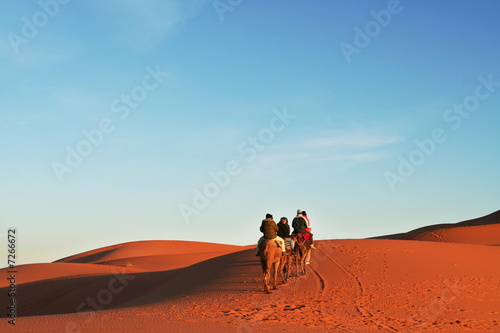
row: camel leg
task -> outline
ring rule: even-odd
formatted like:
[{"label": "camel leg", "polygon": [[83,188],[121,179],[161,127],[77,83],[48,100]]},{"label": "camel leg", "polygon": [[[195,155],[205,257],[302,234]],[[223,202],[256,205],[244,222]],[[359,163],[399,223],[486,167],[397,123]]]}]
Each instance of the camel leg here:
[{"label": "camel leg", "polygon": [[303,273],[303,267],[302,262],[303,264],[303,258],[301,257],[299,257],[299,269],[298,274],[302,275]]},{"label": "camel leg", "polygon": [[305,275],[306,273],[307,268],[306,261],[307,263],[309,259],[308,259],[310,254],[310,250],[307,250],[306,252],[304,263],[304,267],[303,271]]},{"label": "camel leg", "polygon": [[297,276],[300,276],[302,273],[302,269],[303,255],[302,251],[299,250],[298,254],[297,255]]},{"label": "camel leg", "polygon": [[266,293],[270,293],[269,287],[268,284],[270,276],[270,274],[269,269],[266,269],[265,273],[264,271],[264,290]]},{"label": "camel leg", "polygon": [[280,276],[283,282],[284,285],[285,283],[286,285],[288,276],[287,265],[287,256],[283,257],[279,265],[279,270]]},{"label": "camel leg", "polygon": [[273,267],[273,288],[271,289],[277,289],[277,284],[278,270],[280,265],[280,261],[274,263],[272,269]]},{"label": "camel leg", "polygon": [[270,268],[267,261],[261,257],[261,262],[263,274],[264,292],[269,293],[270,293],[268,285],[270,274]]},{"label": "camel leg", "polygon": [[302,256],[300,262],[301,260],[301,274],[304,275],[305,275],[305,267],[306,253],[302,253]]},{"label": "camel leg", "polygon": [[298,265],[299,267],[300,254],[296,254],[295,257],[294,262],[295,260],[295,271],[297,278],[299,275],[299,269]]},{"label": "camel leg", "polygon": [[307,252],[306,259],[306,263],[309,263],[310,262],[311,252],[309,249]]},{"label": "camel leg", "polygon": [[287,256],[284,264],[285,276],[285,282],[286,284],[290,275],[290,263],[291,257],[289,256]]}]

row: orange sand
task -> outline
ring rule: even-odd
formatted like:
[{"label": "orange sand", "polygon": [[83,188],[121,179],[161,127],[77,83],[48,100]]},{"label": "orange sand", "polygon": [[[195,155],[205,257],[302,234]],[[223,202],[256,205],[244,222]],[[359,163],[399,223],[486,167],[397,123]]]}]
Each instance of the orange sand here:
[{"label": "orange sand", "polygon": [[[389,239],[339,240],[318,240],[306,276],[292,277],[285,286],[281,282],[271,295],[263,293],[261,267],[251,245],[246,247],[196,242],[168,241],[146,241],[121,244],[91,251],[63,259],[55,263],[18,266],[18,314],[16,326],[9,325],[2,310],[0,321],[1,332],[307,332],[500,332],[500,247],[481,244],[499,244],[498,233],[500,224],[476,224],[472,226],[458,226],[421,231],[414,239],[439,240],[439,242]],[[1,278],[0,283],[2,309],[7,301],[7,279]],[[1,276],[7,276],[6,269],[1,269]]]},{"label": "orange sand", "polygon": [[474,244],[493,245],[500,246],[500,210],[496,212],[483,217],[453,224],[441,224],[428,226],[424,227],[404,233],[377,237],[373,239],[396,239],[434,241],[462,243]]}]

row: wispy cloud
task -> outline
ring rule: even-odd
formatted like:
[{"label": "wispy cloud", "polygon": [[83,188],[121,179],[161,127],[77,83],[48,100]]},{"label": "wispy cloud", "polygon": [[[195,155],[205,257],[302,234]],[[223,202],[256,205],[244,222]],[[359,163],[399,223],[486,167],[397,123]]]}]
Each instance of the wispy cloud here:
[{"label": "wispy cloud", "polygon": [[[266,168],[282,165],[286,165],[286,163],[293,163],[297,164],[301,162],[308,163],[326,163],[331,162],[336,163],[340,163],[345,166],[352,166],[358,164],[372,162],[384,158],[388,155],[387,152],[382,151],[364,152],[317,152],[319,151],[309,152],[283,153],[276,154],[270,151],[259,156],[257,160],[259,165]],[[278,148],[274,150],[281,150]]]},{"label": "wispy cloud", "polygon": [[375,132],[360,128],[352,130],[338,130],[323,134],[322,136],[305,141],[302,145],[303,148],[322,149],[334,149],[339,151],[348,150],[362,150],[371,149],[397,143],[403,141],[400,136],[389,135]]},{"label": "wispy cloud", "polygon": [[272,144],[258,155],[256,161],[250,168],[253,175],[262,178],[276,177],[279,173],[281,179],[288,179],[286,175],[296,174],[298,170],[309,169],[313,167],[315,171],[326,170],[330,172],[342,172],[355,166],[381,160],[390,156],[390,146],[403,141],[402,137],[385,133],[381,130],[373,130],[360,127],[349,129],[343,129],[317,133],[316,137],[299,141],[276,144]]},{"label": "wispy cloud", "polygon": [[388,156],[388,146],[404,141],[402,137],[397,135],[388,134],[381,130],[377,129],[369,129],[362,127],[356,127],[354,128],[333,130],[328,132],[320,133],[314,138],[305,140],[298,145],[298,149],[303,153],[309,155],[309,159],[318,162],[341,162],[345,165],[349,166],[376,161],[384,158]]}]

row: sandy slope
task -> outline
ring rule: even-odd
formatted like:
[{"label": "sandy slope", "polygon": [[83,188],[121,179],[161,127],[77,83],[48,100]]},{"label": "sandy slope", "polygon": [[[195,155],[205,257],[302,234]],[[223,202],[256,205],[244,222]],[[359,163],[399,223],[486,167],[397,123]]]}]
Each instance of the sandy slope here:
[{"label": "sandy slope", "polygon": [[433,225],[420,228],[404,233],[375,237],[373,239],[389,239],[412,240],[420,240],[433,241],[450,242],[474,244],[495,245],[500,245],[500,210],[491,214],[478,218],[457,223],[450,223]]},{"label": "sandy slope", "polygon": [[460,243],[491,245],[500,246],[500,223],[498,224],[475,226],[455,227],[457,228],[438,229],[431,231],[421,233],[413,237],[414,240],[435,241],[440,241]]},{"label": "sandy slope", "polygon": [[160,255],[187,254],[194,254],[210,252],[229,252],[239,250],[239,246],[201,242],[185,241],[173,241],[163,240],[161,241],[141,241],[124,243],[92,250],[58,260],[55,262],[78,263],[102,263],[107,261],[127,259],[137,257]]},{"label": "sandy slope", "polygon": [[[100,248],[58,260],[52,263],[21,265],[17,267],[17,283],[20,284],[50,279],[104,275],[110,275],[120,273],[134,273],[171,270],[188,266],[198,262],[228,253],[241,250],[240,246],[200,242],[178,241],[140,241],[126,243]],[[6,287],[9,282],[5,279],[0,279],[0,288]]]},{"label": "sandy slope", "polygon": [[[26,265],[22,272],[29,277],[19,287],[17,327],[13,328],[2,318],[2,331],[15,332],[135,332],[299,332],[303,331],[334,332],[374,332],[381,331],[404,332],[436,331],[451,332],[473,331],[478,332],[500,332],[500,247],[451,243],[372,239],[368,240],[319,240],[306,276],[294,278],[269,295],[263,293],[260,266],[251,248],[202,243],[194,244],[172,243],[172,248],[161,242],[143,242],[123,244],[67,258],[61,263]],[[5,305],[6,288],[1,288],[1,302]],[[101,310],[76,313],[77,309],[88,311],[94,308]],[[123,262],[130,262],[129,267],[123,267]],[[42,271],[55,273],[52,277]]]}]

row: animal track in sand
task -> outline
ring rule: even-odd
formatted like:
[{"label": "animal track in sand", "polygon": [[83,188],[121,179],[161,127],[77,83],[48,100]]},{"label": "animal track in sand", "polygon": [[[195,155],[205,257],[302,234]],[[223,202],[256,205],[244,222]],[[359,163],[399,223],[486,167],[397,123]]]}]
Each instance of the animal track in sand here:
[{"label": "animal track in sand", "polygon": [[327,282],[326,284],[326,280],[315,270],[313,266],[309,266],[310,270],[311,271],[312,271],[319,281],[319,292],[320,294],[323,293],[326,288]]},{"label": "animal track in sand", "polygon": [[431,232],[430,235],[433,236],[438,240],[442,242],[447,242],[447,239],[444,237],[442,232],[433,231],[435,232]]},{"label": "animal track in sand", "polygon": [[[379,328],[382,328],[390,331],[397,332],[398,330],[376,318],[373,315],[364,305],[371,295],[366,295],[364,285],[357,275],[353,273],[336,260],[323,251],[320,245],[316,249],[342,271],[356,287],[356,292],[354,302],[357,311],[362,317],[367,319],[374,325]],[[352,251],[346,251],[355,257],[352,267],[362,271],[361,266],[365,263],[368,257],[367,254],[355,249]]]}]

